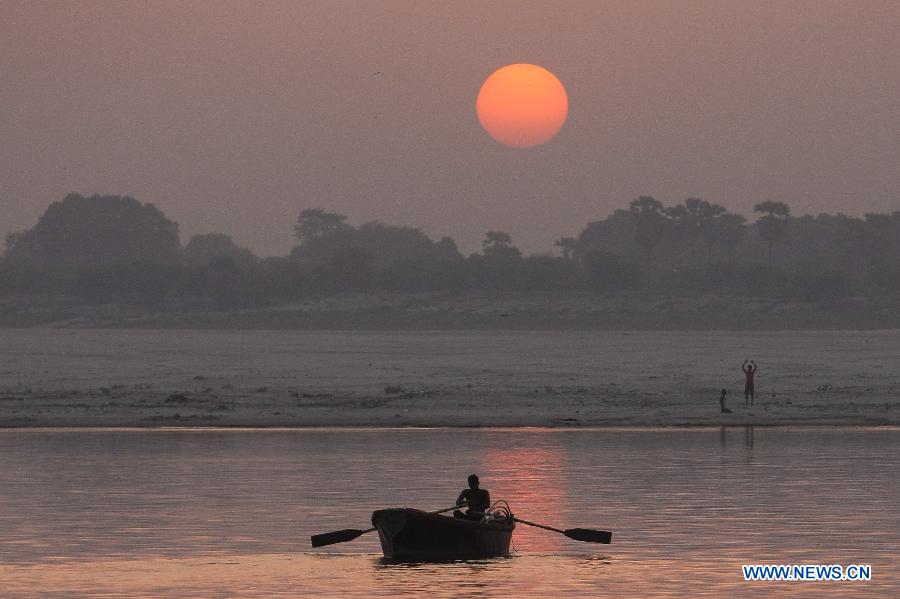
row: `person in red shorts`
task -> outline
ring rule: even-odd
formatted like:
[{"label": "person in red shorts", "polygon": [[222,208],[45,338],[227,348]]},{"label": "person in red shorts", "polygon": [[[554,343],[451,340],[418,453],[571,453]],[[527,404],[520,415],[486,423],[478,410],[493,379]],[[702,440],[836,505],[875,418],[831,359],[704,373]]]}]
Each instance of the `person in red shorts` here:
[{"label": "person in red shorts", "polygon": [[742,366],[742,369],[746,377],[744,390],[745,396],[745,407],[753,405],[754,395],[754,376],[758,369],[758,367],[754,361],[750,360],[748,366],[748,360],[745,360]]}]

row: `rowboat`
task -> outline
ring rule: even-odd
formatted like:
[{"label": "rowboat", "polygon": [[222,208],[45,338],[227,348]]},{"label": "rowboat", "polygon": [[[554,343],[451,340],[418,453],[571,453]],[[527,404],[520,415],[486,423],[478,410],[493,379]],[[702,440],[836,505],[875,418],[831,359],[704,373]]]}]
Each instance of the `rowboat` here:
[{"label": "rowboat", "polygon": [[405,561],[437,561],[463,559],[478,559],[508,556],[511,539],[515,524],[512,516],[507,513],[488,516],[480,521],[445,516],[410,508],[395,508],[374,511],[372,515],[372,524],[378,533],[383,553],[386,558]]},{"label": "rowboat", "polygon": [[377,529],[384,556],[390,559],[404,561],[441,561],[463,559],[478,559],[508,556],[512,533],[518,523],[558,533],[576,541],[609,544],[612,538],[612,532],[608,531],[580,528],[562,529],[514,517],[506,500],[496,501],[479,520],[439,515],[462,508],[462,504],[432,512],[427,512],[410,508],[398,508],[379,510],[372,513],[372,529],[344,529],[310,536],[310,541],[313,548],[351,541]]}]

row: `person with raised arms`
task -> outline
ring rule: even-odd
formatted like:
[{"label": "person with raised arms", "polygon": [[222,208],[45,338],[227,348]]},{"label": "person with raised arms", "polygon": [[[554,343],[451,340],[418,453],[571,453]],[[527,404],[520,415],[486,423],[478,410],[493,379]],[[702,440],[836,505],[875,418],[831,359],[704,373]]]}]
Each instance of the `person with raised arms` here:
[{"label": "person with raised arms", "polygon": [[756,361],[749,360],[749,366],[748,364],[748,360],[745,360],[742,366],[742,369],[745,374],[745,387],[744,391],[745,395],[745,407],[753,405],[755,392],[754,385],[754,376],[759,368],[755,362]]}]

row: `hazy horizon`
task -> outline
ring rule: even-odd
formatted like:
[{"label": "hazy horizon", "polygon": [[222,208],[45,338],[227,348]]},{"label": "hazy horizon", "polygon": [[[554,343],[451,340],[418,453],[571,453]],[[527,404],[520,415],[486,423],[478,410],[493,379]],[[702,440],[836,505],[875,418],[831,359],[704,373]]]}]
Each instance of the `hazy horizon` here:
[{"label": "hazy horizon", "polygon": [[[754,203],[767,199],[787,202],[795,213],[844,212],[852,215],[900,210],[900,151],[899,4],[891,2],[758,4],[699,2],[673,4],[576,2],[560,7],[542,3],[337,3],[89,2],[70,4],[4,1],[0,6],[0,71],[5,87],[0,99],[0,206],[4,215],[0,235],[31,227],[47,205],[71,192],[128,195],[156,205],[181,225],[182,242],[194,233],[223,232],[262,255],[285,254],[290,249],[292,224],[301,208],[320,207],[346,214],[354,225],[374,219],[421,228],[431,237],[452,236],[464,252],[475,250],[487,229],[503,229],[526,252],[552,251],[553,241],[645,194],[672,204],[696,196],[749,216]],[[558,136],[545,145],[524,151],[499,145],[483,132],[474,113],[475,96],[483,80],[495,69],[511,62],[532,62],[552,70],[566,86],[570,102],[569,119]]]}]

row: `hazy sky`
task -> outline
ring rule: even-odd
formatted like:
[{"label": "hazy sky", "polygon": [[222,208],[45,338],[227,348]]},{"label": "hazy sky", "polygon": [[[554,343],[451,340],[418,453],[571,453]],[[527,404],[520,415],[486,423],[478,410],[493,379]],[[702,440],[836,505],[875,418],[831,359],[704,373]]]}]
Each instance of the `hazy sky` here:
[{"label": "hazy sky", "polygon": [[[302,207],[321,207],[346,213],[354,224],[374,219],[420,227],[431,236],[454,236],[464,250],[474,250],[485,229],[503,229],[526,251],[550,251],[553,241],[645,193],[669,203],[697,196],[746,214],[761,199],[786,200],[796,213],[900,211],[900,1],[710,2],[422,2],[247,2],[53,2],[0,0],[0,234],[32,226],[47,204],[69,192],[131,195],[156,204],[181,225],[183,242],[193,233],[223,231],[262,254],[284,254],[291,245],[291,225]],[[474,112],[475,97],[484,79],[496,68],[512,62],[533,62],[553,71],[569,90],[570,118],[559,135],[543,147],[525,150],[502,147],[482,132]]]}]

